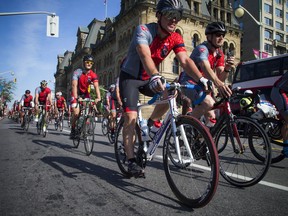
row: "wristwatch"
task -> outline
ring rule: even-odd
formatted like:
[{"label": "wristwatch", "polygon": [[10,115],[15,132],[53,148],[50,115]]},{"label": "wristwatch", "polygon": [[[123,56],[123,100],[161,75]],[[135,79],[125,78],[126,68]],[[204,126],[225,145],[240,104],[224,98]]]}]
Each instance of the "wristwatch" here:
[{"label": "wristwatch", "polygon": [[229,73],[233,70],[231,68],[228,70],[224,68],[224,71],[227,73]]}]

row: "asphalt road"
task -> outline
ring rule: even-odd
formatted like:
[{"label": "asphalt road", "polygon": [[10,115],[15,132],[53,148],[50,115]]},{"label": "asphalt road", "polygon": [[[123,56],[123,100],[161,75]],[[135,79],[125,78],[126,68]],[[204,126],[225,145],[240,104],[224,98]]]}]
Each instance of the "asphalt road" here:
[{"label": "asphalt road", "polygon": [[43,216],[50,215],[110,215],[153,215],[174,215],[242,216],[259,215],[263,216],[278,215],[288,215],[288,160],[272,165],[262,182],[249,188],[238,188],[230,185],[221,176],[217,191],[213,199],[207,206],[197,209],[191,209],[181,205],[170,189],[166,180],[161,159],[150,161],[146,170],[146,179],[123,178],[115,161],[113,146],[108,143],[108,138],[101,135],[100,124],[97,124],[96,136],[97,143],[91,156],[86,156],[82,142],[78,149],[73,148],[72,142],[68,136],[69,128],[64,128],[63,132],[56,131],[50,126],[48,135],[44,138],[36,133],[35,123],[30,126],[28,133],[23,131],[18,124],[7,118],[0,121],[0,216],[21,215]]}]

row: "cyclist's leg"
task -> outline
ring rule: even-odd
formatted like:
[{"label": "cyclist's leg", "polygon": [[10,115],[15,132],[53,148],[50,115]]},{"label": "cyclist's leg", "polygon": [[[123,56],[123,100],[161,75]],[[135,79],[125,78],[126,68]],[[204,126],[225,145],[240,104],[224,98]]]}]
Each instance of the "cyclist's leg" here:
[{"label": "cyclist's leg", "polygon": [[75,101],[71,101],[72,116],[71,117],[71,129],[70,138],[73,138],[75,134],[75,132],[76,122],[79,116],[80,111],[79,104],[78,105],[76,99]]}]

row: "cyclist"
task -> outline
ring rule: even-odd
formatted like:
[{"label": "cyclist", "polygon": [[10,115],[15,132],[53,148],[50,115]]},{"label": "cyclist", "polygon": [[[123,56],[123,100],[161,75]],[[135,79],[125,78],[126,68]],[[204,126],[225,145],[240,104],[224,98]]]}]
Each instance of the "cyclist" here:
[{"label": "cyclist", "polygon": [[[144,172],[143,168],[138,165],[134,157],[134,146],[133,137],[137,114],[137,103],[139,100],[139,92],[148,96],[153,96],[155,93],[164,91],[164,87],[165,79],[160,74],[157,68],[162,61],[166,58],[169,53],[173,50],[182,66],[193,78],[207,87],[208,80],[202,76],[194,63],[187,54],[183,39],[179,33],[175,32],[177,24],[182,19],[183,7],[180,0],[160,0],[157,4],[156,11],[157,23],[142,24],[136,28],[126,57],[122,64],[121,69],[119,83],[121,99],[123,104],[124,116],[123,137],[125,149],[128,160],[128,171],[133,175],[142,175]],[[168,105],[157,105],[150,117],[149,122],[151,122],[150,126],[167,111]]]},{"label": "cyclist", "polygon": [[250,90],[246,90],[245,89],[244,94],[246,97],[241,98],[240,103],[240,108],[243,113],[246,113],[250,115],[254,113],[255,111],[254,104],[252,104],[252,98],[248,95],[252,95],[254,93]]},{"label": "cyclist", "polygon": [[56,97],[54,103],[54,111],[55,125],[58,117],[58,112],[62,112],[62,116],[64,116],[64,110],[67,111],[67,106],[66,99],[62,96],[62,92],[60,91],[56,93]]},{"label": "cyclist", "polygon": [[71,131],[70,136],[71,140],[74,137],[75,133],[76,120],[78,119],[80,111],[79,106],[77,106],[77,100],[80,98],[84,99],[86,98],[90,98],[90,84],[93,84],[95,90],[96,96],[95,101],[96,105],[101,99],[97,73],[93,72],[92,68],[94,64],[94,59],[92,55],[85,55],[83,58],[83,63],[84,69],[80,68],[79,68],[73,72],[72,83],[71,106],[73,114],[71,122]]},{"label": "cyclist", "polygon": [[[190,57],[195,63],[205,77],[213,82],[221,96],[225,97],[229,97],[232,93],[228,85],[227,86],[224,82],[227,77],[232,70],[234,63],[234,56],[227,57],[225,62],[225,57],[221,47],[223,44],[225,35],[227,31],[224,23],[220,22],[213,22],[208,24],[205,30],[205,33],[207,40],[201,44],[196,47],[191,54]],[[194,108],[191,115],[199,119],[204,114],[207,126],[213,126],[216,121],[215,112],[211,109],[215,102],[211,95],[207,95],[203,102],[199,105]],[[187,83],[196,83],[194,79],[188,74],[184,71],[180,76],[179,81],[184,84]],[[185,89],[184,88],[183,93],[193,101],[198,98],[198,92],[193,90]]]},{"label": "cyclist", "polygon": [[281,133],[283,138],[283,143],[284,145],[282,153],[284,154],[287,159],[288,157],[288,94],[288,74],[286,71],[286,73],[282,75],[280,79],[276,81],[271,91],[271,98],[283,119],[284,119],[284,123],[281,129]]},{"label": "cyclist", "polygon": [[[34,108],[33,96],[29,93],[31,93],[30,90],[26,90],[24,95],[21,97],[19,105],[20,115],[21,127],[24,127],[24,123],[23,119],[24,115],[24,108]],[[30,109],[29,112],[29,117],[32,113],[32,109]]]},{"label": "cyclist", "polygon": [[52,102],[51,92],[50,88],[47,87],[48,83],[46,80],[42,80],[40,83],[40,86],[36,88],[35,93],[35,112],[36,112],[34,121],[37,122],[38,122],[39,110],[39,105],[44,105],[47,112],[45,118],[46,120],[50,109],[48,106],[45,105],[50,105],[54,104]]},{"label": "cyclist", "polygon": [[116,113],[116,100],[117,102],[116,93],[116,88],[115,84],[111,84],[108,91],[106,95],[107,106],[108,112],[108,117],[110,121],[110,125],[109,126],[111,129],[111,134],[112,140],[115,136],[114,132],[115,127]]}]

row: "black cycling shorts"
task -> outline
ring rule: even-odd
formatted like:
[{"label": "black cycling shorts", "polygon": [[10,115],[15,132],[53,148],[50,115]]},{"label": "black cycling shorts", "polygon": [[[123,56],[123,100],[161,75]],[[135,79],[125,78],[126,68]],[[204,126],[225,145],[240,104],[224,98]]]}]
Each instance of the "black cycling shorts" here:
[{"label": "black cycling shorts", "polygon": [[144,80],[146,81],[136,79],[136,78],[122,71],[121,72],[119,78],[119,87],[121,99],[123,104],[123,108],[124,112],[138,111],[137,110],[137,104],[139,100],[139,92],[146,96],[148,96],[152,97],[156,94],[149,88],[148,82],[149,84],[149,80]]}]

